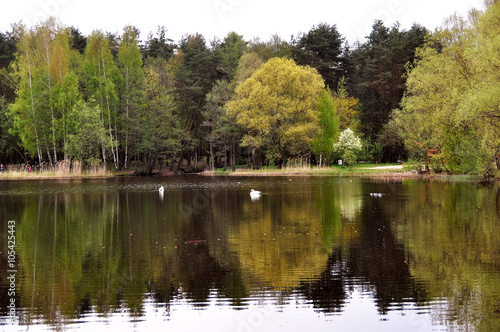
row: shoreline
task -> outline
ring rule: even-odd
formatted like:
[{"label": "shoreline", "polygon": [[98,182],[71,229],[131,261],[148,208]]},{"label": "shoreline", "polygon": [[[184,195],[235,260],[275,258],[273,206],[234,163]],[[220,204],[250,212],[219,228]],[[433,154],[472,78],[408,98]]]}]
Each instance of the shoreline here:
[{"label": "shoreline", "polygon": [[469,178],[473,179],[475,177],[461,174],[451,175],[453,174],[419,174],[413,171],[397,172],[372,172],[368,173],[356,172],[349,173],[333,172],[261,172],[257,171],[253,172],[252,171],[242,172],[222,173],[214,171],[204,171],[199,174],[203,176],[237,176],[248,177],[253,176],[257,177],[274,176],[280,177],[291,176],[301,176],[305,177],[322,176],[356,177],[375,178],[396,178],[419,179],[426,179],[433,180],[455,178],[453,177]]},{"label": "shoreline", "polygon": [[[259,177],[272,176],[281,177],[283,176],[290,177],[306,176],[304,177],[325,176],[353,177],[398,179],[446,180],[454,179],[471,180],[480,181],[480,179],[471,175],[458,174],[434,173],[430,173],[420,174],[413,170],[405,170],[402,165],[391,165],[387,166],[361,167],[350,169],[332,167],[319,169],[320,168],[278,169],[267,170],[265,169],[258,170],[244,169],[238,169],[234,172],[226,171],[205,171],[194,173],[182,173],[159,170],[149,177],[162,177],[191,175],[210,176],[237,176],[248,177],[252,176]],[[37,180],[46,180],[97,179],[141,176],[135,174],[131,171],[107,172],[98,172],[94,174],[86,174],[58,173],[50,172],[42,173],[34,172],[30,173],[26,172],[12,172],[8,171],[0,174],[0,181]],[[499,179],[495,179],[491,182],[497,182]]]}]

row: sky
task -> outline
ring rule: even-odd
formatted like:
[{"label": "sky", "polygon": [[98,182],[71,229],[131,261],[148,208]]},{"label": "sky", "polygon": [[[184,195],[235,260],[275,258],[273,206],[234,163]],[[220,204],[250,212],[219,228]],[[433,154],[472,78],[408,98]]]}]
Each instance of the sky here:
[{"label": "sky", "polygon": [[306,33],[320,23],[336,24],[338,32],[352,45],[357,41],[363,42],[365,37],[369,35],[374,21],[379,18],[389,27],[399,21],[402,29],[410,29],[414,22],[432,30],[443,25],[444,19],[455,13],[465,16],[470,8],[483,9],[483,0],[311,0],[304,1],[266,0],[142,0],[138,1],[90,0],[19,0],[15,1],[3,0],[0,6],[0,32],[10,31],[12,23],[22,22],[29,26],[55,15],[65,25],[78,27],[85,36],[96,30],[121,33],[125,25],[135,25],[141,32],[140,39],[145,40],[149,32],[156,33],[158,26],[165,26],[168,38],[179,41],[184,34],[201,33],[208,42],[215,37],[222,39],[230,32],[234,31],[243,36],[245,40],[252,40],[255,36],[265,41],[274,33],[287,41],[301,32]]}]

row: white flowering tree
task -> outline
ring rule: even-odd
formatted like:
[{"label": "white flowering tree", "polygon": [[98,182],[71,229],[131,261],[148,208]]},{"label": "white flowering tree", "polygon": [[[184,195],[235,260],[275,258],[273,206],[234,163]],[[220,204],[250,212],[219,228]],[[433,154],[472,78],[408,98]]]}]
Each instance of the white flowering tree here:
[{"label": "white flowering tree", "polygon": [[333,151],[343,159],[344,163],[352,167],[356,162],[358,153],[362,150],[362,146],[361,139],[355,135],[353,131],[349,128],[348,128],[342,132],[339,138],[339,141],[333,145]]}]

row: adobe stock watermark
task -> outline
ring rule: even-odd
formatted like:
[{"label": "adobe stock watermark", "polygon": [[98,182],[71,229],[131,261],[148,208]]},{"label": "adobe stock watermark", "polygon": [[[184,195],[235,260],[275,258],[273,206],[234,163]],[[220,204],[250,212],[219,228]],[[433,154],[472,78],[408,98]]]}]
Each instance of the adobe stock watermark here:
[{"label": "adobe stock watermark", "polygon": [[224,21],[227,13],[231,13],[235,11],[243,2],[245,0],[215,0],[212,5],[220,20]]},{"label": "adobe stock watermark", "polygon": [[7,249],[8,258],[7,269],[7,277],[8,287],[7,294],[9,299],[7,307],[8,318],[11,324],[14,324],[16,320],[16,285],[17,265],[16,258],[17,256],[16,251],[17,247],[16,242],[16,222],[13,220],[9,220],[7,226]]},{"label": "adobe stock watermark", "polygon": [[389,0],[386,4],[386,6],[381,8],[382,9],[373,10],[369,13],[371,20],[367,20],[367,22],[364,29],[357,27],[356,32],[357,36],[368,36],[372,32],[373,22],[376,20],[380,20],[386,23],[389,22],[393,22],[397,21],[398,16],[403,13],[404,7],[403,2],[410,2],[414,0],[403,1],[399,0]]},{"label": "adobe stock watermark", "polygon": [[192,204],[189,205],[185,204],[179,205],[179,211],[184,218],[187,219],[193,215],[201,213],[208,207],[218,194],[216,191],[200,190],[202,191],[194,191],[192,198]]},{"label": "adobe stock watermark", "polygon": [[61,8],[73,0],[39,0],[35,3],[38,5],[33,8],[28,8],[32,10],[32,14],[28,14],[24,17],[22,21],[26,26],[31,27],[38,23],[46,21],[50,16],[56,17],[60,16],[61,12]]},{"label": "adobe stock watermark", "polygon": [[238,323],[236,330],[238,332],[256,332],[265,325],[265,321],[269,320],[274,313],[273,307],[269,305],[264,307],[251,309],[247,311],[240,312],[237,319]]},{"label": "adobe stock watermark", "polygon": [[421,315],[417,314],[418,315],[412,315],[410,318],[410,325],[413,327],[419,329],[415,331],[422,332],[426,332],[431,330],[432,326],[429,316],[425,315]]}]

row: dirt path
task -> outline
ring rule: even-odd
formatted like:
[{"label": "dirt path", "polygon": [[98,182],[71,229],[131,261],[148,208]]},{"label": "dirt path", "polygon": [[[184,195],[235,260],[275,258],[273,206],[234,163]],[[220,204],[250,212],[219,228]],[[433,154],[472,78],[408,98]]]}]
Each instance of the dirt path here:
[{"label": "dirt path", "polygon": [[401,165],[392,165],[390,166],[380,166],[365,168],[359,168],[362,169],[381,169],[394,170],[398,170],[403,169],[403,166]]}]

